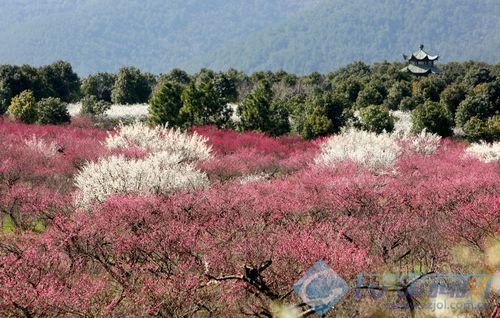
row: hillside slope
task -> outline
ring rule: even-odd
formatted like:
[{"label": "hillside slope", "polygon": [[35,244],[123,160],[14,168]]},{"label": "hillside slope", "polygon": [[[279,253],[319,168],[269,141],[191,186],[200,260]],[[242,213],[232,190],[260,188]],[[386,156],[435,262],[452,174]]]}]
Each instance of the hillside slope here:
[{"label": "hillside slope", "polygon": [[171,0],[167,1],[159,0],[78,0],[74,1],[58,0],[13,0],[0,2],[0,63],[27,64],[41,64],[63,59],[70,61],[78,72],[86,73],[104,70],[114,70],[123,65],[133,65],[149,71],[162,72],[219,47],[230,40],[241,38],[288,18],[299,12],[316,4],[319,0]]},{"label": "hillside slope", "polygon": [[207,66],[218,69],[230,66],[248,71],[268,69],[283,69],[299,73],[307,73],[313,71],[329,71],[357,60],[370,63],[376,61],[401,59],[402,54],[416,49],[423,42],[431,53],[439,53],[444,61],[472,59],[495,63],[500,61],[500,0],[420,0],[416,1],[386,0],[369,1],[363,0],[326,0],[316,7],[267,30],[257,33],[242,40],[228,44],[193,64],[197,66]]},{"label": "hillside slope", "polygon": [[0,2],[0,63],[41,65],[61,59],[70,61],[78,73],[83,75],[98,71],[116,71],[120,66],[131,65],[157,73],[166,71],[174,67],[181,67],[193,72],[202,67],[221,69],[232,67],[248,71],[267,69],[284,69],[291,72],[306,73],[313,71],[329,71],[357,60],[368,62],[401,59],[401,54],[417,48],[423,42],[431,53],[439,53],[444,61],[473,59],[496,63],[500,57],[500,0],[422,0],[414,1],[388,0],[171,0],[72,0],[12,0]]}]

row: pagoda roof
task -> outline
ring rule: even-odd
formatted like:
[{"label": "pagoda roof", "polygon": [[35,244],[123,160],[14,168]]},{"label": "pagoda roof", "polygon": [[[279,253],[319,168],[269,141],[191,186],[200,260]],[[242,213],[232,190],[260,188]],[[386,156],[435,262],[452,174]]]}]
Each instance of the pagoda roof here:
[{"label": "pagoda roof", "polygon": [[438,59],[440,57],[437,55],[430,55],[425,51],[424,50],[424,45],[420,45],[420,49],[412,54],[408,60],[417,60],[421,61],[422,60],[426,60],[433,61]]},{"label": "pagoda roof", "polygon": [[400,70],[403,71],[408,71],[414,74],[420,75],[431,74],[436,74],[440,73],[440,71],[437,67],[429,65],[422,65],[416,66],[418,65],[409,64],[409,65],[402,69]]}]

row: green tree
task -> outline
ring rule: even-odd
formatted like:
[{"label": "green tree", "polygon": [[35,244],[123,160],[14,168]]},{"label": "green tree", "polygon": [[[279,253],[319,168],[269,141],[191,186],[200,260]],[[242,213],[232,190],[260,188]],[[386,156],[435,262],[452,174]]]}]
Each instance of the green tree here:
[{"label": "green tree", "polygon": [[44,66],[39,70],[43,81],[44,88],[48,93],[44,96],[57,97],[65,102],[69,102],[78,101],[80,94],[80,80],[77,74],[74,72],[70,63],[63,61],[57,61],[57,62]]},{"label": "green tree", "polygon": [[187,85],[191,82],[191,78],[187,72],[178,68],[174,68],[168,73],[160,76],[158,83],[160,84],[165,81],[175,82],[176,83],[182,85]]},{"label": "green tree", "polygon": [[455,83],[448,86],[441,92],[440,97],[441,102],[445,105],[452,115],[454,115],[460,103],[465,99],[466,95],[466,89],[461,83]]},{"label": "green tree", "polygon": [[333,129],[333,123],[328,117],[327,113],[325,109],[320,107],[315,107],[312,111],[306,118],[305,124],[303,129],[301,133],[301,136],[306,139],[312,139],[316,137],[326,135],[331,133]]},{"label": "green tree", "polygon": [[319,107],[326,109],[327,118],[332,122],[331,133],[338,133],[345,124],[346,120],[345,111],[349,108],[350,104],[349,100],[341,94],[335,93],[326,92],[322,94]]},{"label": "green tree", "polygon": [[94,75],[90,75],[82,81],[81,88],[81,92],[83,96],[95,96],[99,100],[111,102],[111,97],[116,78],[115,74],[105,72],[101,72]]},{"label": "green tree", "polygon": [[493,105],[487,95],[483,94],[475,95],[477,94],[473,94],[466,97],[459,105],[456,112],[455,117],[456,124],[461,127],[468,121],[473,117],[475,117],[481,120],[485,120],[495,114],[495,105]]},{"label": "green tree", "polygon": [[149,122],[153,124],[160,125],[168,124],[170,126],[175,127],[183,125],[179,112],[182,107],[182,86],[176,82],[163,82],[158,89],[152,96],[149,101]]},{"label": "green tree", "polygon": [[500,141],[500,114],[495,116],[491,117],[487,120],[481,120],[476,117],[472,117],[463,127],[465,136],[469,141],[473,142],[477,142],[482,141],[489,142]]},{"label": "green tree", "polygon": [[228,107],[226,98],[220,94],[220,92],[213,79],[202,82],[198,85],[194,82],[191,82],[184,90],[182,94],[182,102],[183,106],[180,110],[180,115],[185,126],[200,125],[215,125],[221,128],[229,127],[232,110]]},{"label": "green tree", "polygon": [[441,78],[437,76],[429,76],[423,78],[416,82],[416,90],[415,95],[421,95],[425,100],[429,100],[435,102],[440,102],[440,93],[444,90],[446,86],[446,82]]},{"label": "green tree", "polygon": [[40,98],[50,93],[48,90],[44,90],[41,77],[37,69],[28,65],[19,66],[11,65],[0,65],[0,114],[6,111],[6,110],[10,104],[12,97],[18,95],[25,90],[31,90],[36,98]]},{"label": "green tree", "polygon": [[424,100],[422,96],[418,95],[417,96],[413,96],[403,97],[399,105],[399,110],[404,111],[409,111],[413,110],[420,105],[424,104]]},{"label": "green tree", "polygon": [[420,132],[424,129],[429,132],[438,134],[444,137],[453,135],[452,134],[453,121],[451,115],[448,110],[445,106],[439,103],[430,101],[426,101],[424,104],[420,105],[413,111],[412,116],[412,130],[415,132]]},{"label": "green tree", "polygon": [[7,110],[8,107],[10,103],[12,94],[9,87],[7,85],[3,80],[0,80],[0,115],[4,114]]},{"label": "green tree", "polygon": [[490,70],[484,67],[471,67],[467,72],[464,77],[463,81],[464,85],[465,85],[470,88],[473,88],[478,85],[483,83],[487,83],[491,82],[495,80],[495,75],[491,74]]},{"label": "green tree", "polygon": [[112,102],[116,104],[123,104],[146,103],[151,93],[150,83],[147,77],[142,74],[139,69],[132,67],[124,67],[119,70],[112,93]]},{"label": "green tree", "polygon": [[271,136],[279,136],[290,132],[290,127],[289,114],[287,102],[282,100],[274,99],[270,106],[269,116],[270,126],[267,131]]},{"label": "green tree", "polygon": [[350,79],[340,81],[334,84],[334,90],[335,92],[344,96],[348,99],[351,104],[355,103],[361,90],[363,89],[363,85],[360,79],[358,78],[348,78]]},{"label": "green tree", "polygon": [[49,97],[41,100],[37,103],[37,115],[38,113],[37,123],[42,124],[60,124],[70,122],[70,116],[67,108],[67,104],[61,101],[61,99],[53,97]]},{"label": "green tree", "polygon": [[106,111],[110,109],[111,107],[111,103],[107,101],[98,99],[97,97],[93,95],[83,97],[80,102],[81,102],[82,107],[81,105],[80,113],[81,115],[100,116],[104,115]]},{"label": "green tree", "polygon": [[37,107],[35,98],[32,92],[28,90],[22,92],[18,95],[13,98],[7,112],[15,118],[25,123],[29,124],[36,123],[38,114],[37,111]]},{"label": "green tree", "polygon": [[384,98],[383,96],[377,88],[373,85],[367,85],[359,94],[356,100],[356,105],[359,109],[360,108],[366,107],[370,105],[380,105],[384,102]]},{"label": "green tree", "polygon": [[367,107],[362,109],[361,109],[359,113],[360,117],[360,123],[363,129],[369,131],[377,133],[388,132],[392,132],[394,128],[395,119],[390,113],[388,108],[384,106],[380,105],[371,105]]},{"label": "green tree", "polygon": [[246,97],[238,111],[241,118],[241,127],[245,130],[255,130],[265,132],[270,131],[271,127],[270,110],[273,97],[273,92],[270,83],[266,80],[261,80],[250,94]]},{"label": "green tree", "polygon": [[398,81],[393,84],[389,89],[387,97],[384,101],[384,105],[391,110],[395,110],[399,109],[402,100],[406,97],[411,97],[411,84],[406,81]]}]

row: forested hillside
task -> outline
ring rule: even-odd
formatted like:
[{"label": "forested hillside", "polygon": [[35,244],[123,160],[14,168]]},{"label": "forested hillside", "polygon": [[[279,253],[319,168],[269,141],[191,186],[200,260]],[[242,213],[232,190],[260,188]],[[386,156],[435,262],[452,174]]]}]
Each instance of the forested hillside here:
[{"label": "forested hillside", "polygon": [[207,66],[218,69],[230,66],[248,71],[270,69],[284,69],[299,73],[333,70],[357,60],[370,63],[383,60],[400,60],[403,54],[416,49],[423,42],[432,52],[439,53],[444,61],[481,60],[494,63],[500,60],[500,2],[496,0],[482,0],[478,1],[462,0],[423,0],[412,2],[396,0],[380,0],[376,1],[356,0],[326,0],[315,8],[240,41],[228,44],[223,48],[207,56],[196,66]]},{"label": "forested hillside", "polygon": [[232,67],[246,71],[266,69],[279,69],[302,74],[314,71],[328,72],[357,60],[370,63],[383,60],[400,60],[401,54],[417,48],[423,42],[431,53],[439,53],[444,61],[473,59],[493,63],[499,62],[500,42],[500,2],[496,0],[423,0],[416,2],[393,0],[368,1],[364,0],[229,0],[174,0],[170,1],[148,0],[143,1],[91,0],[68,1],[60,0],[44,0],[38,1],[18,0],[0,2],[0,64],[45,64],[62,59],[71,62],[77,72],[82,75],[99,71],[116,71],[120,66],[133,65],[143,70],[159,73],[178,66],[194,73],[202,67],[221,69]]},{"label": "forested hillside", "polygon": [[265,28],[315,4],[319,0],[254,0],[250,1],[200,0],[146,0],[142,1],[92,0],[67,1],[61,0],[42,0],[38,1],[17,0],[0,2],[0,63],[23,64],[45,64],[61,59],[70,61],[78,72],[84,74],[97,71],[115,71],[122,65],[134,65],[146,70],[161,72],[201,56],[207,52],[217,48],[228,41],[243,37]]}]

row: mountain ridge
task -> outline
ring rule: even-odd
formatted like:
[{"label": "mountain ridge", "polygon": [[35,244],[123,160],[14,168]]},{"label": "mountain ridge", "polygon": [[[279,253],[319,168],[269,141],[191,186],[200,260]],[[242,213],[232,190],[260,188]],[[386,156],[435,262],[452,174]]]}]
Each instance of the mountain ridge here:
[{"label": "mountain ridge", "polygon": [[439,1],[423,0],[410,2],[395,0],[368,1],[364,0],[236,0],[229,2],[222,0],[172,0],[167,3],[159,0],[130,1],[106,0],[41,0],[34,3],[28,0],[15,0],[0,5],[0,64],[46,64],[61,59],[71,62],[77,72],[83,75],[100,71],[116,71],[120,66],[132,65],[153,73],[161,73],[178,66],[193,73],[205,66],[219,71],[230,67],[246,71],[282,69],[300,74],[316,71],[328,72],[358,60],[368,63],[386,60],[400,60],[403,53],[414,51],[423,42],[430,53],[440,54],[443,61],[475,59],[491,63],[499,62],[500,55],[500,2],[496,0],[443,0]]}]

